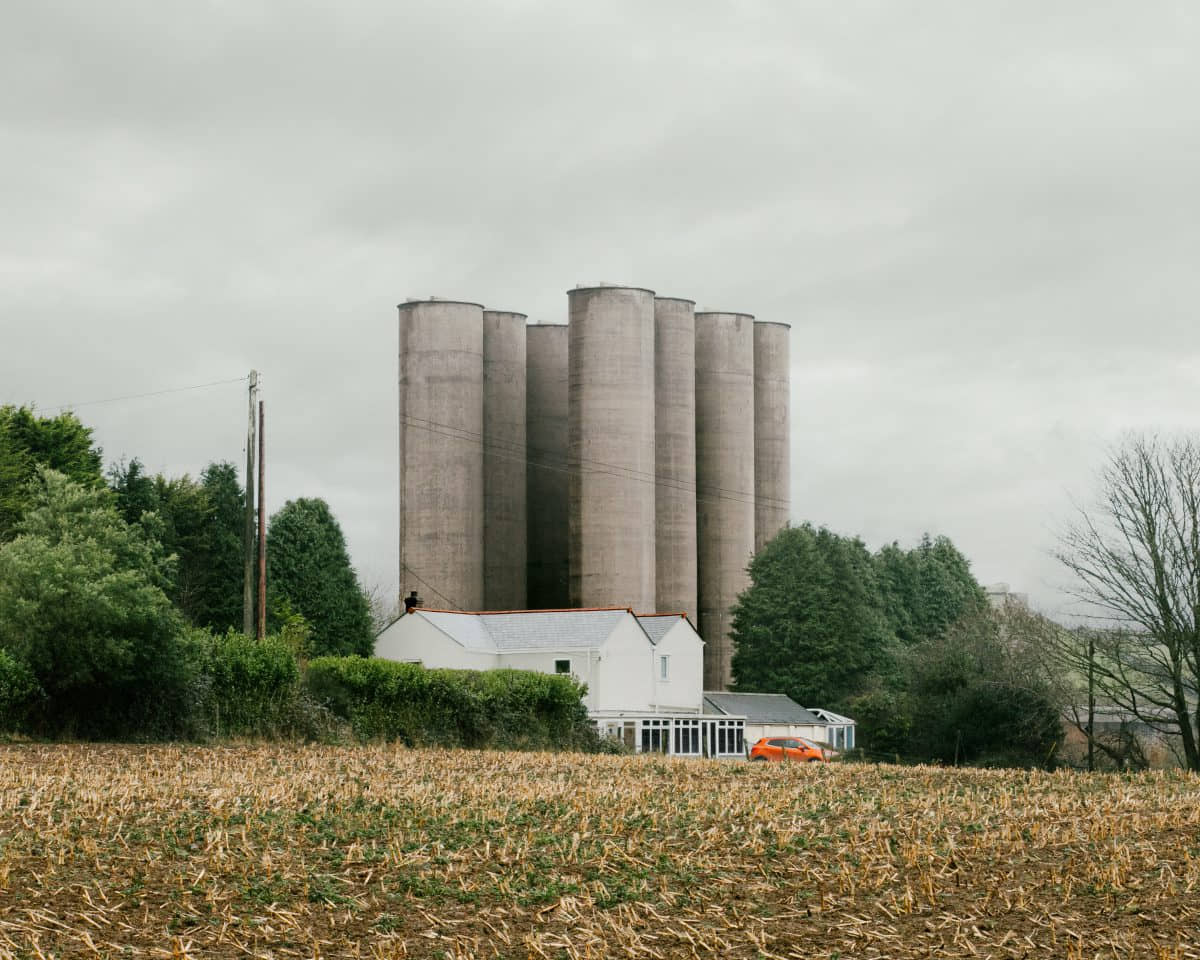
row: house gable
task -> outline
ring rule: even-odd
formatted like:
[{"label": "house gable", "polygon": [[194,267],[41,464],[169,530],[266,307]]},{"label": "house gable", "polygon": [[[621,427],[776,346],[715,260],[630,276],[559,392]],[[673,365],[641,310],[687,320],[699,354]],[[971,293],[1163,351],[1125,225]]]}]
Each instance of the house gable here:
[{"label": "house gable", "polygon": [[471,630],[469,614],[459,615],[463,622],[458,624],[449,621],[433,620],[423,612],[417,611],[400,617],[381,632],[375,642],[375,655],[382,658],[404,662],[415,662],[431,668],[480,669],[494,669],[498,664],[494,651],[469,639],[465,641],[461,627]]}]

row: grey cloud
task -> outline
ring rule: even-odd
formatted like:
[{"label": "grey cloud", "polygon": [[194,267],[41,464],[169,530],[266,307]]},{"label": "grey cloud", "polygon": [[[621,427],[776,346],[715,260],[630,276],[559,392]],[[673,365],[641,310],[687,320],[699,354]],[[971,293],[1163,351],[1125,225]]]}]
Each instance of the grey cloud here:
[{"label": "grey cloud", "polygon": [[[624,281],[793,324],[794,513],[879,542],[944,531],[966,548],[982,577],[1007,580],[1053,607],[1060,596],[1048,548],[1071,491],[1086,491],[1107,443],[1129,426],[1194,427],[1200,351],[1193,348],[1200,136],[1190,97],[1200,78],[1194,53],[1200,17],[1188,3],[836,4],[686,3],[362,3],[37,3],[9,12],[0,45],[0,330],[0,401],[55,403],[208,381],[262,368],[270,419],[270,501],[323,494],[342,519],[364,579],[395,585],[395,303],[408,296],[461,296],[561,322],[568,286],[593,279]],[[211,458],[239,460],[243,417],[237,386],[154,401],[80,408],[108,452],[195,474]]]}]

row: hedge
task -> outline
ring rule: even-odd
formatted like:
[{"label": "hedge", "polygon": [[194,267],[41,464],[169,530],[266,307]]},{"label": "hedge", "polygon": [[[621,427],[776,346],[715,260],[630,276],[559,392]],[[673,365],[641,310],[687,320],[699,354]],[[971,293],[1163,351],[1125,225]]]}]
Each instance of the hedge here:
[{"label": "hedge", "polygon": [[583,701],[585,688],[570,677],[515,670],[482,671],[434,669],[377,658],[325,657],[309,662],[305,681],[310,696],[350,723],[355,736],[362,740],[399,740],[410,746],[428,745],[502,749],[589,749],[596,745]]},{"label": "hedge", "polygon": [[206,689],[201,691],[201,708],[209,734],[219,737],[235,735],[278,736],[290,726],[296,698],[300,693],[300,673],[292,649],[277,636],[267,636],[262,641],[231,630],[225,634],[203,638],[200,643],[199,674]]}]

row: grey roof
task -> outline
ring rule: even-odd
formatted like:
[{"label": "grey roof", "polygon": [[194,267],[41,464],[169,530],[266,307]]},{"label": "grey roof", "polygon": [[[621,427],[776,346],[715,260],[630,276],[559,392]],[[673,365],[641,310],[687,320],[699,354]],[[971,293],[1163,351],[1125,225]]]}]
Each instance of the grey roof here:
[{"label": "grey roof", "polygon": [[682,618],[679,614],[661,615],[646,615],[636,615],[639,622],[652,641],[656,644],[665,636],[668,631],[678,624]]},{"label": "grey roof", "polygon": [[750,722],[823,725],[824,721],[783,694],[712,692],[704,692],[704,713],[711,713],[743,716]]},{"label": "grey roof", "polygon": [[621,619],[629,613],[625,609],[539,611],[508,613],[466,613],[418,610],[414,614],[422,617],[469,649],[496,653],[535,649],[555,650],[578,649],[597,649],[607,640]]}]

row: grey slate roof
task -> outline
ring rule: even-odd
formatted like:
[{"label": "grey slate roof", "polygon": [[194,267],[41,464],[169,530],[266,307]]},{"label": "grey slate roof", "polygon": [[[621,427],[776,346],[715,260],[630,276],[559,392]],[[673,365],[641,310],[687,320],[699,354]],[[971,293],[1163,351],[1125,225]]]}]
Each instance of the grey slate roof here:
[{"label": "grey slate roof", "polygon": [[745,717],[748,722],[761,723],[804,724],[823,725],[824,721],[783,694],[741,693],[717,692],[704,692],[703,712],[707,714],[724,714]]},{"label": "grey slate roof", "polygon": [[661,641],[668,631],[678,624],[682,618],[676,614],[668,615],[637,615],[638,621],[655,644]]},{"label": "grey slate roof", "polygon": [[606,610],[573,610],[506,613],[462,613],[418,610],[409,615],[421,616],[468,649],[496,653],[536,649],[555,650],[599,648],[628,612],[622,609]]}]

